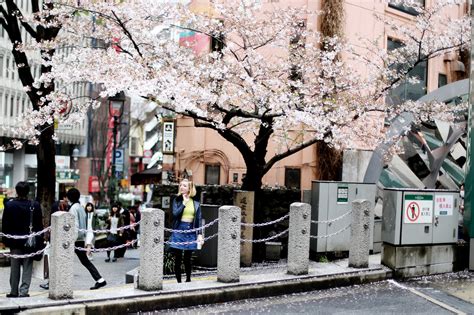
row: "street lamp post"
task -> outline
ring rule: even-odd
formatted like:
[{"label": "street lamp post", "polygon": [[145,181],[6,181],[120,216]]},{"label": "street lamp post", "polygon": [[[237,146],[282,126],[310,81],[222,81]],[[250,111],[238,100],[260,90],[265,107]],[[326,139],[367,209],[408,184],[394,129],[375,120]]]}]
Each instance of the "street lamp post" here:
[{"label": "street lamp post", "polygon": [[116,159],[117,139],[118,127],[120,124],[120,120],[123,113],[124,104],[125,100],[125,95],[122,91],[114,96],[109,98],[109,114],[113,120],[113,134],[112,132],[113,140],[112,160],[111,169],[111,176],[109,182],[109,201],[115,201],[116,169]]},{"label": "street lamp post", "polygon": [[74,148],[72,152],[73,163],[72,168],[72,174],[71,176],[73,180],[74,178],[74,185],[76,186],[77,177],[76,176],[78,175],[77,164],[78,159],[80,155],[80,152],[78,148]]}]

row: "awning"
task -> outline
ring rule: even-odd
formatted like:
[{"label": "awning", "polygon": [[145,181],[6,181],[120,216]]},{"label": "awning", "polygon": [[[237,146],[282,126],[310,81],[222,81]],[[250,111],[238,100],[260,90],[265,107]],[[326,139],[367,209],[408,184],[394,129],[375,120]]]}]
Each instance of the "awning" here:
[{"label": "awning", "polygon": [[162,170],[157,168],[152,168],[141,172],[133,174],[131,177],[131,185],[139,185],[156,184],[161,182],[162,175]]}]

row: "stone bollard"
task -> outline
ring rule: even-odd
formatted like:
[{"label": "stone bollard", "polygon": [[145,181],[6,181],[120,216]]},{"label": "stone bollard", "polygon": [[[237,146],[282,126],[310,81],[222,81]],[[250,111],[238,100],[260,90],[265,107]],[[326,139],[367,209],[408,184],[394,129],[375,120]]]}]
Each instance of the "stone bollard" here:
[{"label": "stone bollard", "polygon": [[352,202],[352,206],[351,237],[349,252],[349,267],[360,268],[367,268],[369,264],[370,236],[371,229],[370,228],[371,217],[373,216],[373,208],[368,200],[363,200],[359,199]]},{"label": "stone bollard", "polygon": [[309,266],[310,229],[311,221],[311,205],[304,203],[292,203],[290,206],[289,231],[288,250],[288,259],[287,274],[298,275],[308,274]]},{"label": "stone bollard", "polygon": [[140,231],[141,235],[140,240],[140,263],[139,267],[137,288],[143,290],[149,291],[156,290],[161,290],[163,285],[163,263],[164,241],[164,212],[159,209],[146,208],[141,213]]},{"label": "stone bollard", "polygon": [[77,237],[77,232],[75,226],[75,220],[74,215],[68,212],[59,211],[52,215],[50,244],[49,263],[49,298],[54,299],[67,299],[73,297],[73,265],[75,241]]},{"label": "stone bollard", "polygon": [[218,241],[217,270],[217,281],[227,283],[234,282],[239,282],[240,264],[240,257],[241,209],[235,206],[221,206],[219,210]]}]

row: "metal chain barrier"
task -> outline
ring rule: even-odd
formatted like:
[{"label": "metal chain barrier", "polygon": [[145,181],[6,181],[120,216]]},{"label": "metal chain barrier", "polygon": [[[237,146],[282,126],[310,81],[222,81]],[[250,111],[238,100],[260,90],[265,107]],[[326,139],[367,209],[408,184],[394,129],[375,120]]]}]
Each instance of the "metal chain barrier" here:
[{"label": "metal chain barrier", "polygon": [[242,222],[241,225],[242,226],[256,227],[260,227],[269,225],[277,223],[282,221],[288,218],[289,216],[289,214],[284,215],[284,216],[273,221],[262,223],[255,223],[257,224],[251,223],[246,223]]},{"label": "metal chain barrier", "polygon": [[350,224],[340,230],[337,231],[333,233],[325,235],[320,236],[316,236],[310,235],[310,238],[317,239],[319,239],[331,237],[336,235],[344,231],[350,227],[352,225]]},{"label": "metal chain barrier", "polygon": [[[97,230],[79,229],[77,230],[80,232],[85,232],[102,233],[107,233],[112,232],[111,229]],[[132,224],[117,228],[116,231],[122,231],[128,229],[129,229],[136,226],[140,224],[141,221],[137,221],[139,222],[132,223]]]},{"label": "metal chain barrier", "polygon": [[166,228],[164,228],[165,231],[175,233],[190,233],[200,231],[205,229],[213,225],[214,224],[219,221],[219,218],[216,218],[216,219],[205,225],[204,226],[188,230],[177,230]]},{"label": "metal chain barrier", "polygon": [[[113,251],[122,248],[134,245],[138,240],[133,240],[133,241],[123,244],[111,247],[105,248],[98,248],[100,249],[94,248],[89,251],[91,252],[98,252]],[[88,251],[86,248],[82,247],[75,247],[76,250],[81,251]]]},{"label": "metal chain barrier", "polygon": [[44,252],[48,247],[46,247],[42,249],[32,253],[26,254],[18,254],[20,255],[14,254],[4,253],[0,253],[0,256],[3,256],[15,259],[30,258],[37,255],[43,254]]},{"label": "metal chain barrier", "polygon": [[[167,241],[163,242],[166,244],[173,245],[190,245],[198,242],[197,239],[196,241],[186,242],[173,242]],[[217,233],[210,236],[204,238],[203,241],[203,242],[207,242],[206,241],[216,237],[218,236],[218,233]]]},{"label": "metal chain barrier", "polygon": [[40,231],[25,235],[15,235],[7,234],[0,232],[0,237],[4,237],[14,239],[28,239],[26,238],[37,236],[47,232],[50,231],[50,227],[47,227]]},{"label": "metal chain barrier", "polygon": [[337,221],[343,218],[352,213],[352,209],[344,214],[334,219],[322,221],[319,221],[311,220],[312,225],[313,224],[323,224],[332,223]]},{"label": "metal chain barrier", "polygon": [[289,231],[289,229],[286,229],[280,233],[270,237],[263,239],[255,240],[241,239],[241,242],[248,242],[255,243],[264,242],[277,238],[281,237],[283,235]]}]

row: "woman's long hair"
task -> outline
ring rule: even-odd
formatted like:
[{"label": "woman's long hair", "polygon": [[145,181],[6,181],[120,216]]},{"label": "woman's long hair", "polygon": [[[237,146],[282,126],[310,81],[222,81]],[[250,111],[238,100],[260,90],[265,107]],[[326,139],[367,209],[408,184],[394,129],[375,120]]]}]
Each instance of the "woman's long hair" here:
[{"label": "woman's long hair", "polygon": [[89,202],[85,205],[85,206],[84,208],[86,212],[88,212],[87,209],[88,206],[91,206],[92,208],[92,212],[91,210],[92,214],[95,210],[95,208],[93,204]]},{"label": "woman's long hair", "polygon": [[[109,213],[111,217],[115,216],[116,217],[120,217],[120,208],[117,204],[113,204],[110,209],[109,212]],[[118,209],[117,210],[115,213],[113,210],[114,207]]]}]

